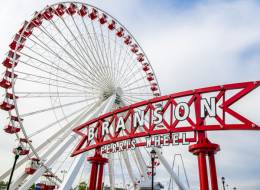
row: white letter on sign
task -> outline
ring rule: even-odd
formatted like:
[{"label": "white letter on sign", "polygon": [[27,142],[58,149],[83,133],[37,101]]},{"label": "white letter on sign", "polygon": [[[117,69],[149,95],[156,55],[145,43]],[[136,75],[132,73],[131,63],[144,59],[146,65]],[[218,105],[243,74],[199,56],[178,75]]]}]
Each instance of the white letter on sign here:
[{"label": "white letter on sign", "polygon": [[189,115],[190,109],[187,103],[183,102],[182,102],[178,104],[175,109],[174,113],[175,117],[178,121],[182,121],[186,119],[187,119],[187,118]]},{"label": "white letter on sign", "polygon": [[155,109],[153,113],[153,123],[156,125],[161,123],[163,119],[161,112],[162,111],[162,107],[159,107],[155,108]]},{"label": "white letter on sign", "polygon": [[200,116],[201,118],[205,118],[206,116],[206,114],[207,112],[210,117],[215,117],[216,115],[216,98],[212,97],[210,99],[210,103],[208,103],[207,99],[203,98],[202,100],[201,98],[200,107],[200,112],[201,110]]},{"label": "white letter on sign", "polygon": [[93,140],[94,136],[94,132],[95,128],[93,127],[92,127],[88,129],[88,141],[89,141]]},{"label": "white letter on sign", "polygon": [[133,117],[133,127],[136,128],[139,123],[139,126],[143,126],[144,124],[144,112],[142,109],[139,114],[138,110],[137,112],[134,112]]},{"label": "white letter on sign", "polygon": [[116,132],[117,132],[122,129],[123,130],[125,130],[126,129],[124,121],[124,119],[122,116],[118,118],[117,127],[116,128]]},{"label": "white letter on sign", "polygon": [[102,137],[107,134],[109,134],[109,122],[108,121],[104,121],[102,124]]}]

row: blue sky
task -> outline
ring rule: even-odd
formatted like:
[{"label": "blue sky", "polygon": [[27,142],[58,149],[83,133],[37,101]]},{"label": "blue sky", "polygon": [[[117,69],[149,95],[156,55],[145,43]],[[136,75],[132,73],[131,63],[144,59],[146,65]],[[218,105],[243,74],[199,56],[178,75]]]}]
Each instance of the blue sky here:
[{"label": "blue sky", "polygon": [[[162,1],[152,0],[113,0],[109,1],[91,0],[86,2],[98,6],[111,14],[127,27],[137,39],[147,54],[155,70],[162,90],[162,95],[183,90],[211,85],[256,80],[260,80],[260,1],[218,1],[166,0]],[[219,178],[224,175],[231,187],[236,185],[239,189],[250,190],[260,190],[260,169],[259,158],[260,134],[253,132],[217,132],[209,135],[213,141],[221,145],[221,152],[217,154],[217,160]],[[3,27],[0,31],[0,57],[2,61],[11,38],[25,18],[29,18],[33,12],[55,1],[12,0],[0,3],[0,23]],[[11,155],[10,151],[14,144],[14,138],[10,138],[1,129],[0,134],[0,155],[8,155],[0,158],[0,173],[6,169],[6,165],[11,165],[10,159]],[[183,153],[193,189],[197,189],[198,182],[195,157],[187,153],[187,146],[175,150]],[[254,119],[259,117],[259,92],[257,97],[253,97],[254,103],[251,108]],[[1,118],[1,124],[5,123]],[[248,106],[244,105],[241,109]]]}]

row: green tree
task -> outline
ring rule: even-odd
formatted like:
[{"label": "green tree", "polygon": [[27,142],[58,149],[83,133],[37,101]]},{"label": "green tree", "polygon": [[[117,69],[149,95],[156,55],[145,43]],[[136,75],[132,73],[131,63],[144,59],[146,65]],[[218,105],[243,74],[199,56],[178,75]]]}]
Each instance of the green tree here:
[{"label": "green tree", "polygon": [[86,190],[87,188],[87,184],[85,182],[81,182],[78,187],[78,190]]}]

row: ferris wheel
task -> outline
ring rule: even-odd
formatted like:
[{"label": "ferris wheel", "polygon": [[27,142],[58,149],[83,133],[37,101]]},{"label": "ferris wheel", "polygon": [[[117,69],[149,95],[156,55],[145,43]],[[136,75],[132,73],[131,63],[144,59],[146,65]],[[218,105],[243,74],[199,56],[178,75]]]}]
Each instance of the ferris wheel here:
[{"label": "ferris wheel", "polygon": [[[16,137],[18,146],[23,147],[19,155],[25,155],[18,161],[15,178],[10,189],[27,189],[33,184],[38,184],[52,188],[66,189],[77,186],[83,181],[87,183],[89,167],[86,162],[86,157],[94,153],[90,151],[74,158],[69,157],[79,139],[72,131],[73,128],[90,119],[112,110],[160,95],[160,89],[155,74],[147,57],[137,41],[121,23],[106,12],[88,4],[76,2],[64,2],[45,7],[42,11],[37,11],[29,21],[25,21],[20,29],[15,35],[3,63],[5,70],[0,85],[5,92],[0,108],[7,113],[7,124],[3,131]],[[119,187],[131,189],[148,180],[151,175],[150,166],[149,151],[145,148],[135,149],[106,155],[109,160],[108,166],[105,170],[104,184],[112,188]],[[171,176],[175,174],[159,149],[155,149],[159,155],[155,166],[163,165]],[[1,174],[0,179],[5,179],[10,173],[10,169]],[[183,184],[175,178],[176,184],[184,190]]]}]

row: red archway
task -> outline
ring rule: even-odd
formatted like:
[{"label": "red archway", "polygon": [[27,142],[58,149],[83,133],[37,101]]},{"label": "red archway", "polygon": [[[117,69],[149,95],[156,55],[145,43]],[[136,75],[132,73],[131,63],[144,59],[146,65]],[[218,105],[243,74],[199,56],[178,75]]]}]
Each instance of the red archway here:
[{"label": "red archway", "polygon": [[[260,130],[260,125],[248,119],[230,107],[243,97],[260,86],[260,81],[254,82],[248,82],[209,87],[181,92],[159,97],[124,107],[91,120],[75,128],[74,131],[83,137],[71,156],[75,156],[81,153],[93,149],[97,150],[95,155],[89,159],[92,164],[92,170],[90,190],[99,189],[102,179],[103,165],[108,161],[102,157],[102,153],[123,148],[127,148],[143,146],[152,146],[161,141],[169,143],[192,142],[197,143],[189,146],[189,151],[198,157],[200,185],[201,190],[209,190],[206,156],[208,156],[209,162],[211,186],[212,190],[218,190],[216,168],[214,154],[220,150],[219,145],[213,143],[207,138],[206,131],[229,130]],[[143,138],[164,134],[169,134],[166,140],[159,137],[159,141],[153,139],[148,142]],[[181,132],[188,132],[194,134],[190,137],[172,135]],[[204,119],[210,117],[214,119],[214,123],[206,123]],[[232,116],[237,122],[229,122],[226,116]],[[177,99],[186,97],[186,102],[181,102]],[[130,143],[116,144],[130,139]],[[231,96],[227,96],[228,92],[236,90]],[[186,125],[180,127],[179,123],[186,121]],[[139,138],[138,142],[133,140]],[[144,118],[149,119],[145,121]],[[112,144],[114,146],[107,146]],[[97,180],[98,175],[100,176]]]}]

